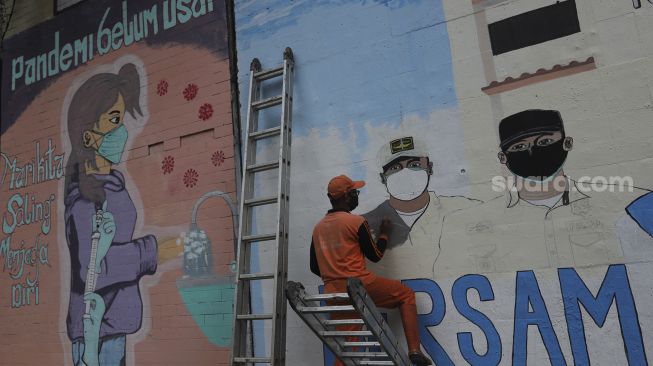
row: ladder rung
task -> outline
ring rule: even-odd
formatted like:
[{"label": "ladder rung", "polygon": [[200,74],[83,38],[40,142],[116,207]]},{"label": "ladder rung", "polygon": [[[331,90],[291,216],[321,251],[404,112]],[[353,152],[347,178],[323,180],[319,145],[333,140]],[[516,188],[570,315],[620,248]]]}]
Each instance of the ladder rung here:
[{"label": "ladder rung", "polygon": [[348,293],[330,293],[326,294],[319,294],[307,296],[303,297],[305,301],[313,301],[330,300],[334,299],[341,300],[349,299],[349,297]]},{"label": "ladder rung", "polygon": [[260,81],[266,80],[272,78],[283,75],[283,66],[280,66],[280,67],[272,69],[260,71],[254,74],[254,78],[255,78]]},{"label": "ladder rung", "polygon": [[237,315],[237,319],[240,320],[262,320],[271,319],[273,318],[273,314],[246,314],[242,315]]},{"label": "ladder rung", "polygon": [[274,278],[274,273],[253,273],[249,274],[240,274],[239,279],[246,280],[254,280],[269,279]]},{"label": "ladder rung", "polygon": [[354,307],[350,305],[346,305],[342,306],[333,306],[311,307],[298,307],[297,310],[302,313],[319,313],[342,312],[349,312],[354,311]]},{"label": "ladder rung", "polygon": [[380,347],[380,342],[370,341],[356,341],[352,342],[343,342],[343,347]]},{"label": "ladder rung", "polygon": [[255,110],[259,110],[267,108],[278,105],[282,103],[282,96],[275,96],[270,98],[269,98],[258,101],[252,103],[252,108]]},{"label": "ladder rung", "polygon": [[362,358],[366,357],[373,358],[387,358],[390,356],[385,352],[344,352],[340,354],[342,357],[357,358]]},{"label": "ladder rung", "polygon": [[235,357],[233,362],[240,363],[272,363],[271,358],[267,357]]},{"label": "ladder rung", "polygon": [[351,337],[349,336],[356,337],[373,336],[373,333],[370,331],[320,331],[320,334],[325,337]]},{"label": "ladder rung", "polygon": [[255,235],[243,236],[242,241],[245,242],[251,243],[252,242],[266,241],[275,240],[276,238],[276,234],[259,234]]},{"label": "ladder rung", "polygon": [[278,202],[278,200],[276,196],[270,196],[268,197],[254,198],[246,200],[244,201],[245,205],[252,207],[264,205],[273,204]]},{"label": "ladder rung", "polygon": [[274,162],[270,162],[255,164],[247,166],[247,171],[252,173],[265,171],[269,170],[276,169],[280,166],[279,165],[278,161],[272,161]]},{"label": "ladder rung", "polygon": [[280,134],[281,128],[279,127],[280,126],[272,128],[263,130],[250,133],[249,136],[251,139],[258,140],[263,139],[269,137],[275,136]]},{"label": "ladder rung", "polygon": [[361,319],[343,319],[341,320],[324,320],[323,323],[325,325],[363,325],[364,321]]},{"label": "ladder rung", "polygon": [[378,361],[380,360],[362,360],[358,362],[358,365],[373,366],[393,366],[396,364],[392,361],[388,360]]}]

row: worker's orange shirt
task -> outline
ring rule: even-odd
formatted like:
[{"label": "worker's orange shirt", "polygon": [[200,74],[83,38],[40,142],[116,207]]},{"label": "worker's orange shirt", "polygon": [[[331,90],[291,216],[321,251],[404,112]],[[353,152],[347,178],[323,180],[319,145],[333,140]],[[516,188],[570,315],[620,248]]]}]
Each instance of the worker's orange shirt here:
[{"label": "worker's orange shirt", "polygon": [[362,216],[355,215],[345,211],[330,211],[314,228],[312,238],[312,244],[319,269],[319,274],[325,283],[334,280],[356,277],[363,279],[370,279],[374,276],[366,267],[365,256],[376,262],[382,258],[385,248],[386,240],[381,240],[378,245],[371,236],[367,222]]}]

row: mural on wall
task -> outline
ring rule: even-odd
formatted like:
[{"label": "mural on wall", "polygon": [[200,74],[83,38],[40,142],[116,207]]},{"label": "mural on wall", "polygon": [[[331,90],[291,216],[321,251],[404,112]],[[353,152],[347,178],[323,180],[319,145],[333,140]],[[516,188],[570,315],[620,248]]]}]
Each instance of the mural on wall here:
[{"label": "mural on wall", "polygon": [[[254,56],[272,64],[289,39],[302,70],[296,86],[291,213],[293,241],[308,244],[311,230],[329,208],[324,188],[331,177],[343,174],[366,181],[358,209],[376,230],[384,216],[394,221],[394,231],[383,260],[369,265],[379,275],[397,278],[416,292],[423,350],[439,365],[606,364],[648,365],[653,314],[649,306],[653,254],[650,168],[650,42],[641,30],[649,27],[647,8],[634,13],[629,1],[611,4],[589,0],[445,1],[381,2],[374,1],[317,3],[298,0],[284,7],[244,1],[236,5],[241,71]],[[288,325],[288,364],[305,364],[323,346],[292,313]],[[307,244],[290,253],[290,275],[317,293],[322,281],[309,273]],[[400,339],[403,333],[398,315],[389,311],[387,319]],[[239,75],[241,92],[247,94],[247,71]],[[332,364],[334,356],[324,349],[324,365]],[[270,292],[262,289],[254,301],[267,298]],[[258,338],[258,349],[264,348],[266,340]]]},{"label": "mural on wall", "polygon": [[[386,186],[380,181],[381,166],[376,164],[379,149],[395,139],[412,136],[429,143],[428,163],[433,163],[433,174],[428,177],[428,191],[438,196],[466,195],[467,181],[462,133],[450,66],[449,43],[440,1],[417,1],[414,8],[406,2],[397,2],[360,0],[324,2],[304,1],[236,2],[236,26],[239,67],[240,106],[247,106],[249,63],[255,57],[270,67],[279,63],[281,51],[290,45],[297,56],[297,63],[303,68],[296,78],[293,117],[293,173],[291,180],[290,214],[292,225],[290,242],[307,243],[308,232],[327,210],[326,185],[330,178],[342,174],[358,179],[365,179],[368,184],[361,192],[360,213],[371,211],[389,198]],[[271,288],[253,289],[252,303],[261,312],[268,310],[266,300],[272,298]],[[256,354],[262,357],[266,350],[265,328],[255,326],[254,339]],[[305,364],[314,358],[314,350],[304,358],[299,356],[302,347],[294,347],[288,354],[288,364]],[[290,252],[289,264],[301,269],[307,257],[301,248]],[[288,344],[303,344],[294,337],[301,334],[302,339],[308,338],[305,333],[289,330]],[[309,286],[316,276],[299,271],[295,277]],[[256,217],[257,227],[265,227],[273,215]],[[411,250],[406,236],[393,251]],[[276,185],[272,184],[258,186],[257,194],[266,195],[268,189]],[[344,37],[334,34],[334,24],[341,29],[354,36]],[[401,77],[383,77],[386,69],[402,73]],[[432,276],[432,260],[420,276]],[[260,263],[264,262],[267,253],[252,254]],[[437,241],[429,243],[434,259],[437,252]],[[427,222],[421,219],[415,225],[410,235],[417,235],[415,228]],[[261,161],[267,160],[267,156],[260,154]],[[271,124],[258,127],[269,128],[275,126]],[[421,14],[418,20],[411,14]],[[434,149],[433,141],[440,142]],[[424,27],[432,31],[419,31]]]},{"label": "mural on wall", "polygon": [[68,109],[67,132],[72,149],[66,164],[67,173],[64,191],[66,237],[71,259],[71,288],[67,319],[68,336],[73,341],[72,350],[73,363],[92,365],[125,363],[125,335],[139,331],[142,321],[142,299],[138,288],[141,276],[154,274],[157,267],[157,240],[152,234],[137,238],[133,236],[137,215],[135,206],[125,185],[124,175],[112,166],[120,163],[129,135],[124,121],[126,112],[134,118],[142,117],[140,78],[135,64],[127,63],[116,73],[99,73],[86,80],[74,93]]},{"label": "mural on wall", "polygon": [[644,195],[633,202],[627,207],[627,211],[631,218],[637,222],[642,229],[646,231],[649,235],[653,236],[653,193],[649,193]]},{"label": "mural on wall", "polygon": [[[497,364],[501,362],[503,345],[496,326],[490,318],[471,307],[468,292],[477,292],[481,301],[496,301],[492,283],[486,276],[465,274],[517,271],[514,300],[513,363],[526,364],[529,327],[536,327],[541,336],[552,364],[566,364],[557,334],[533,269],[559,268],[559,280],[573,357],[580,362],[589,362],[585,332],[578,304],[582,304],[598,326],[602,327],[613,302],[619,304],[618,318],[630,364],[645,364],[644,342],[626,268],[623,264],[610,266],[597,293],[592,294],[572,266],[582,263],[602,264],[619,263],[625,259],[633,260],[653,251],[653,240],[644,238],[638,227],[628,220],[623,207],[633,198],[648,190],[630,185],[582,179],[578,181],[566,175],[562,167],[575,143],[571,136],[567,136],[560,112],[552,110],[526,110],[503,119],[499,125],[500,149],[498,160],[509,169],[513,179],[496,176],[494,182],[498,191],[506,191],[509,199],[503,194],[486,202],[462,197],[436,197],[429,202],[417,202],[427,191],[423,179],[431,174],[427,148],[411,136],[393,140],[380,150],[380,162],[385,165],[382,176],[391,199],[365,215],[373,228],[380,226],[380,218],[390,218],[395,226],[388,251],[380,262],[367,264],[376,272],[406,278],[403,282],[417,293],[426,295],[431,312],[420,315],[421,337],[424,348],[437,364],[454,365],[454,361],[438,339],[437,332],[447,313],[444,292],[435,280],[410,278],[459,276],[452,285],[453,304],[459,315],[480,327],[488,344],[486,353],[476,352],[472,338],[459,334],[458,347],[463,358],[473,364]],[[628,212],[646,231],[652,195],[648,193],[629,205]],[[408,168],[423,175],[396,186],[388,185],[387,176]],[[425,227],[437,232],[415,236],[406,219],[404,212],[417,212],[414,221],[423,220]],[[447,199],[467,203],[433,216],[423,215],[433,203],[437,208],[446,207]],[[403,204],[414,203],[417,210],[391,210],[391,201],[401,199]],[[333,355],[325,348],[324,365],[333,363]],[[402,234],[399,245],[392,243],[397,231]],[[441,244],[441,258],[436,257]],[[404,247],[414,250],[408,254]]]},{"label": "mural on wall", "polygon": [[505,118],[499,124],[500,147],[499,160],[513,174],[507,179],[499,175],[492,180],[498,191],[508,191],[508,200],[502,195],[470,210],[452,215],[446,219],[442,236],[442,261],[436,264],[436,272],[454,274],[469,271],[504,271],[581,265],[618,263],[625,258],[634,259],[643,255],[637,248],[643,244],[628,242],[632,235],[617,238],[620,230],[638,230],[637,226],[623,220],[627,218],[624,209],[633,198],[643,194],[644,189],[625,184],[620,186],[603,180],[591,181],[586,177],[575,180],[566,175],[563,169],[565,161],[574,144],[573,138],[566,135],[562,117],[557,110],[527,110]]},{"label": "mural on wall", "polygon": [[[0,179],[3,229],[0,257],[4,265],[0,284],[11,296],[2,296],[1,315],[17,320],[1,330],[0,335],[21,334],[12,341],[18,346],[2,355],[10,363],[83,365],[160,364],[164,362],[202,364],[226,363],[231,340],[235,214],[235,174],[230,81],[225,3],[213,0],[188,2],[163,0],[131,1],[104,0],[68,9],[54,18],[5,41],[2,86],[2,174]],[[36,333],[40,343],[57,346],[46,352],[19,352],[24,343],[32,344]]]},{"label": "mural on wall", "polygon": [[9,299],[10,308],[39,305],[41,277],[51,265],[49,256],[51,233],[53,226],[54,205],[57,200],[56,193],[45,194],[45,199],[34,191],[33,186],[61,179],[64,175],[64,154],[57,154],[52,140],[48,139],[46,150],[42,150],[40,141],[36,142],[33,155],[28,162],[1,151],[3,167],[0,183],[7,205],[3,207],[2,222],[3,237],[0,243],[0,255],[3,265],[3,273],[7,274],[11,281],[10,287],[3,298]]},{"label": "mural on wall", "polygon": [[[442,225],[447,216],[455,212],[482,202],[482,201],[461,196],[450,196],[440,195],[428,189],[434,167],[429,157],[427,145],[417,138],[408,136],[390,141],[382,146],[377,156],[381,179],[390,198],[363,215],[373,229],[379,228],[383,219],[387,217],[392,223],[392,230],[388,242],[388,249],[392,254],[386,256],[383,261],[369,264],[372,269],[392,276],[398,269],[404,278],[434,277],[434,264],[440,253],[441,247]],[[410,257],[413,263],[409,269],[403,267],[400,263]]]}]

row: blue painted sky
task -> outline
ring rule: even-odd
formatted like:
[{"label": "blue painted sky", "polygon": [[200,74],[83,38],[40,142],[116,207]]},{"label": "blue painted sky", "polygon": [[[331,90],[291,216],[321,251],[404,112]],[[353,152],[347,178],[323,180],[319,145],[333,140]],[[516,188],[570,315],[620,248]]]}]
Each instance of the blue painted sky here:
[{"label": "blue painted sky", "polygon": [[340,127],[367,122],[373,124],[389,123],[399,124],[406,114],[416,114],[425,116],[434,109],[456,107],[456,101],[448,35],[440,0],[382,1],[361,0],[339,1],[295,1],[281,0],[265,1],[248,0],[236,2],[236,24],[241,103],[245,107],[247,103],[249,64],[252,58],[258,57],[266,68],[280,63],[283,50],[287,45],[292,47],[296,57],[295,100],[294,120],[303,122],[295,124],[294,134],[305,135],[310,128]]}]

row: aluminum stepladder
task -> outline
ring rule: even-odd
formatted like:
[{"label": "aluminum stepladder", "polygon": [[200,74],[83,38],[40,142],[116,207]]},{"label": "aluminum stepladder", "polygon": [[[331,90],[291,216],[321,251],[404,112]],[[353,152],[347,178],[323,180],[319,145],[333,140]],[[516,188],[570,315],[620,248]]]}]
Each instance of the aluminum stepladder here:
[{"label": "aluminum stepladder", "polygon": [[[240,206],[240,222],[239,227],[234,315],[233,344],[231,359],[231,365],[247,365],[259,363],[281,366],[285,365],[286,309],[284,290],[287,278],[289,203],[289,186],[292,122],[294,58],[291,48],[285,48],[283,66],[263,71],[258,59],[253,59],[250,68],[249,99],[247,117],[246,136],[243,153],[243,173]],[[252,313],[250,303],[251,281],[270,280],[274,280],[274,296],[271,313]],[[274,242],[276,250],[276,257],[273,264],[274,272],[262,273],[251,273],[252,246],[254,242]],[[262,234],[253,233],[253,208],[266,205],[277,205],[276,231]],[[252,323],[256,320],[271,321],[271,337],[264,337],[270,344],[270,353],[262,357],[255,357],[250,340],[254,330]],[[278,169],[278,187],[276,196],[254,197],[254,173]],[[279,136],[279,147],[277,159],[260,163],[256,162],[257,142]],[[281,104],[281,121],[280,126],[259,130],[259,111]],[[262,92],[261,83],[266,80],[282,77],[282,94],[271,98],[261,99]]]},{"label": "aluminum stepladder", "polygon": [[[349,278],[347,285],[347,293],[336,293],[312,295],[307,295],[302,284],[297,282],[288,282],[286,286],[286,296],[293,309],[299,316],[345,365],[349,366],[364,365],[380,365],[411,366],[407,353],[399,345],[387,322],[378,310],[358,278]],[[338,312],[353,312],[359,313],[359,318],[340,320],[331,320],[329,315]],[[364,325],[367,330],[353,331],[339,331],[335,328],[340,325]],[[347,300],[351,305],[320,306],[320,303],[325,300]],[[356,341],[347,341],[347,337],[353,336],[367,338]],[[371,347],[380,348],[380,352],[371,350]],[[362,348],[368,351],[357,351],[356,348]]]}]

